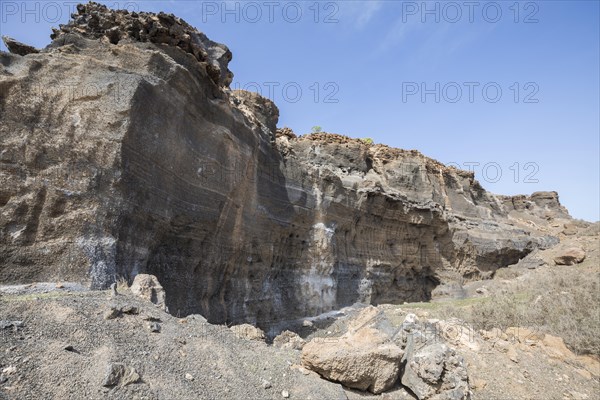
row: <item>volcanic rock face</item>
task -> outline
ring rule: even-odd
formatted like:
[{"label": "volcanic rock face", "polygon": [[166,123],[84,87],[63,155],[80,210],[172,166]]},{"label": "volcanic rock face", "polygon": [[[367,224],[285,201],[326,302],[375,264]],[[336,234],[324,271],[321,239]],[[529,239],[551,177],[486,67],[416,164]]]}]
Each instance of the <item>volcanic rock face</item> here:
[{"label": "volcanic rock face", "polygon": [[[485,191],[469,172],[449,168],[418,153],[365,143],[338,135],[320,134],[298,137],[288,130],[275,132],[278,116],[276,105],[258,95],[228,90],[230,52],[173,15],[112,11],[93,3],[79,7],[73,22],[53,34],[54,42],[37,54],[19,55],[0,52],[0,281],[82,280],[97,288],[106,288],[120,276],[130,279],[140,273],[154,274],[165,288],[168,310],[175,315],[202,313],[212,322],[250,322],[264,327],[274,320],[312,315],[360,301],[374,304],[426,300],[439,282],[490,277],[497,268],[514,263],[534,249],[553,245],[558,239],[545,236],[510,217],[523,201],[493,195]],[[562,212],[557,196],[533,195],[524,212]]]},{"label": "volcanic rock face", "polygon": [[66,25],[61,25],[59,29],[54,29],[51,38],[59,45],[69,41],[68,34],[75,34],[94,39],[105,38],[113,44],[132,41],[149,42],[176,47],[190,54],[204,66],[212,79],[217,84],[228,87],[234,77],[227,66],[233,56],[225,45],[211,41],[203,34],[179,18],[171,14],[160,13],[156,14],[142,12],[138,13],[125,10],[114,11],[101,4],[91,2],[87,4],[78,4],[77,9],[78,13],[73,15],[73,19]]}]

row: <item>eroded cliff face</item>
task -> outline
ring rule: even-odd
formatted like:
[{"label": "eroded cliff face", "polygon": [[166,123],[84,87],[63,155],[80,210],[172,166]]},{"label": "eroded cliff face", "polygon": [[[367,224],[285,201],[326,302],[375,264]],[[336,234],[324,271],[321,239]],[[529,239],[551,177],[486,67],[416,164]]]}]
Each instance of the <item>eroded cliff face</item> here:
[{"label": "eroded cliff face", "polygon": [[543,219],[568,216],[553,192],[524,197],[497,197],[485,191],[470,173],[445,166],[414,151],[404,151],[332,134],[317,134],[297,137],[288,129],[277,130],[278,110],[272,102],[252,93],[230,90],[229,51],[171,15],[116,12],[91,2],[79,8],[73,22],[53,34],[54,42],[45,49],[24,56],[0,52],[0,163],[0,281],[7,283],[49,280],[81,280],[103,289],[120,277],[131,279],[140,272],[155,274],[166,289],[168,310],[175,315],[202,313],[212,322],[252,322],[264,327],[273,322],[321,313],[360,301],[374,304],[426,300],[440,282],[489,278],[496,269],[516,262],[535,248],[551,246],[558,241],[522,221],[523,215]]}]

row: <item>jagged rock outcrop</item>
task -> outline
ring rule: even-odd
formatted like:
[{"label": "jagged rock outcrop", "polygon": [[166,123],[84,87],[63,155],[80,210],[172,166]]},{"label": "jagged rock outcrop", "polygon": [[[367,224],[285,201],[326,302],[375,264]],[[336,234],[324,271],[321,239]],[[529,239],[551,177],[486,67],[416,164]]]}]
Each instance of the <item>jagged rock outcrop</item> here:
[{"label": "jagged rock outcrop", "polygon": [[2,39],[7,48],[11,53],[16,54],[23,56],[29,54],[38,53],[39,50],[32,46],[25,44],[7,36],[2,36]]},{"label": "jagged rock outcrop", "polygon": [[559,197],[557,192],[552,191],[550,192],[535,192],[530,196],[523,195],[509,196],[498,196],[498,197],[506,207],[507,211],[525,212],[529,215],[536,216],[543,219],[549,220],[557,218],[570,218],[567,209],[560,204]]},{"label": "jagged rock outcrop", "polygon": [[[272,321],[316,314],[360,301],[373,304],[426,300],[439,282],[490,277],[497,268],[512,264],[536,248],[550,246],[558,241],[511,216],[520,202],[486,193],[471,173],[447,167],[417,152],[372,145],[339,135],[319,134],[297,137],[289,130],[275,132],[279,112],[273,103],[254,94],[229,90],[228,48],[213,41],[172,15],[115,11],[94,3],[79,6],[73,21],[53,33],[53,42],[37,54],[18,55],[0,52],[0,211],[0,281],[25,282],[36,280],[86,280],[93,288],[106,288],[120,276],[132,280],[139,272],[155,275],[165,289],[168,309],[176,316],[199,312],[213,322],[249,322],[266,328]],[[560,210],[557,197],[533,196],[535,207]]]},{"label": "jagged rock outcrop", "polygon": [[204,67],[211,78],[216,84],[229,87],[234,75],[227,67],[232,58],[231,52],[225,45],[211,41],[204,34],[174,15],[161,12],[157,14],[144,12],[130,12],[126,10],[112,10],[105,6],[94,2],[89,3],[77,5],[77,12],[69,23],[53,30],[51,37],[58,46],[62,46],[70,41],[73,34],[95,39],[106,38],[113,44],[132,42],[148,42],[177,48],[192,55]]}]

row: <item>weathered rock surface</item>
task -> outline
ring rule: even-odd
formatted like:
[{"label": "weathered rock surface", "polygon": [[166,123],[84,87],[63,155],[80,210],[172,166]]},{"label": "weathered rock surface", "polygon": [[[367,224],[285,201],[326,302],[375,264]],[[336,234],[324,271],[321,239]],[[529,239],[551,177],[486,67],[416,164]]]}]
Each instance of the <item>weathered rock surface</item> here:
[{"label": "weathered rock surface", "polygon": [[449,168],[415,151],[399,150],[327,133],[297,137],[288,129],[275,132],[278,114],[275,104],[256,95],[227,89],[232,76],[226,65],[231,57],[226,47],[213,42],[181,20],[168,14],[114,12],[93,2],[79,7],[73,21],[54,32],[52,44],[35,55],[0,53],[0,280],[6,283],[65,280],[87,282],[94,288],[108,288],[119,276],[131,280],[141,272],[156,276],[167,293],[166,304],[174,315],[201,313],[211,322],[250,323],[266,328],[275,320],[314,315],[360,301],[373,304],[427,300],[438,283],[489,278],[497,268],[515,263],[536,248],[552,246],[559,240],[518,218],[546,219],[569,217],[552,192],[523,197],[499,197],[485,191],[470,172]]},{"label": "weathered rock surface", "polygon": [[387,322],[380,311],[374,307],[367,307],[359,313],[355,319],[348,325],[348,331],[340,337],[316,338],[304,345],[302,353],[302,365],[306,368],[316,372],[325,378],[342,384],[347,387],[371,392],[376,394],[381,393],[389,389],[396,383],[400,369],[400,362],[404,353],[393,341],[393,333],[381,326],[383,322]]},{"label": "weathered rock surface", "polygon": [[547,264],[546,261],[539,257],[539,252],[536,248],[536,250],[532,252],[522,259],[515,265],[520,268],[534,269]]},{"label": "weathered rock surface", "polygon": [[498,196],[498,197],[506,207],[508,211],[525,212],[529,215],[533,215],[545,219],[554,219],[558,217],[569,217],[567,209],[560,204],[558,193],[553,191],[545,191],[541,192],[536,192],[529,196],[524,195],[508,196]]},{"label": "weathered rock surface", "polygon": [[318,373],[322,376],[330,380],[341,383],[345,386],[378,394],[392,387],[397,380],[403,351],[392,342],[388,336],[375,329],[369,327],[361,329],[356,332],[349,333],[339,338],[331,339],[314,339],[305,345],[302,352],[302,363],[305,367]]},{"label": "weathered rock surface", "polygon": [[112,10],[98,3],[91,2],[87,4],[79,4],[74,18],[67,25],[61,25],[59,29],[54,29],[51,37],[56,45],[61,46],[69,42],[71,34],[80,35],[89,38],[98,39],[105,38],[112,44],[132,42],[148,42],[175,47],[193,56],[201,65],[216,84],[228,87],[234,76],[228,68],[228,64],[232,58],[232,54],[225,45],[211,41],[202,33],[179,18],[171,14],[160,13],[132,12],[125,10]]},{"label": "weathered rock surface", "polygon": [[579,247],[569,247],[571,248],[564,249],[559,255],[554,258],[554,262],[558,265],[572,265],[580,263],[585,259],[586,255],[585,251]]},{"label": "weathered rock surface", "polygon": [[124,386],[135,383],[139,381],[140,377],[135,369],[126,365],[122,363],[110,363],[107,367],[104,379],[102,385],[109,387],[118,385],[120,386]]},{"label": "weathered rock surface", "polygon": [[304,339],[303,339],[297,334],[288,330],[287,330],[276,336],[273,340],[273,345],[280,348],[287,349],[302,350],[302,349],[306,343]]},{"label": "weathered rock surface", "polygon": [[442,343],[431,343],[420,347],[415,344],[414,337],[410,336],[403,359],[404,367],[401,379],[402,384],[407,387],[421,400],[433,399],[440,400],[463,400],[470,399],[470,390],[468,380],[468,375],[463,358],[453,349]]},{"label": "weathered rock surface", "polygon": [[243,339],[250,340],[265,341],[265,335],[263,331],[259,328],[257,328],[249,324],[242,324],[240,325],[235,325],[230,328],[234,334],[238,337]]},{"label": "weathered rock surface", "polygon": [[130,289],[133,294],[153,303],[162,308],[165,308],[165,292],[161,284],[155,276],[147,274],[137,274],[130,288]]},{"label": "weathered rock surface", "polygon": [[39,53],[39,50],[32,46],[25,44],[7,36],[2,36],[2,39],[8,49],[11,53],[19,55],[24,56],[28,54]]}]

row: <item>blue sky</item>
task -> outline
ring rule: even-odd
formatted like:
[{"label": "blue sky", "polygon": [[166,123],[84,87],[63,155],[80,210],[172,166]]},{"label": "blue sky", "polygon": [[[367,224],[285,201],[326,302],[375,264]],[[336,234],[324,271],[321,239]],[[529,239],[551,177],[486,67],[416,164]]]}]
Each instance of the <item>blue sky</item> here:
[{"label": "blue sky", "polygon": [[[144,11],[166,11],[180,16],[214,40],[227,44],[235,55],[230,67],[235,74],[233,87],[259,91],[275,100],[281,111],[280,126],[289,126],[302,135],[318,124],[326,131],[357,137],[371,137],[376,142],[407,149],[416,149],[437,160],[473,170],[485,189],[501,194],[526,194],[541,190],[556,190],[573,216],[593,221],[600,219],[600,98],[600,10],[599,1],[500,1],[494,2],[398,1],[249,1],[104,1],[108,5]],[[75,2],[63,1],[28,2],[0,0],[0,32],[39,47],[49,43],[50,28],[68,20],[68,12]]]}]

